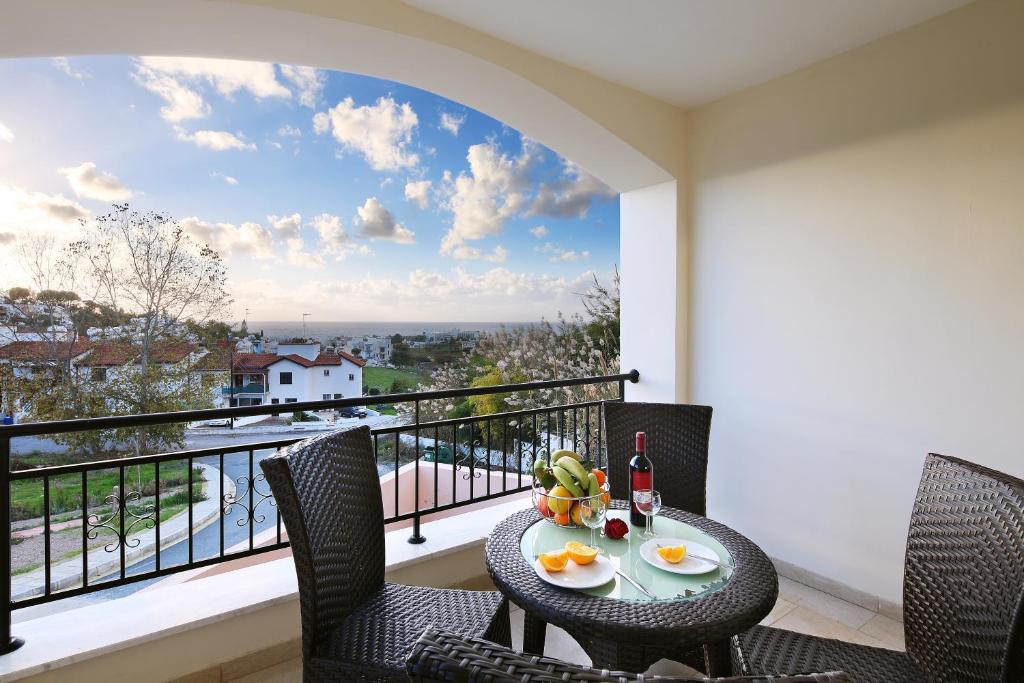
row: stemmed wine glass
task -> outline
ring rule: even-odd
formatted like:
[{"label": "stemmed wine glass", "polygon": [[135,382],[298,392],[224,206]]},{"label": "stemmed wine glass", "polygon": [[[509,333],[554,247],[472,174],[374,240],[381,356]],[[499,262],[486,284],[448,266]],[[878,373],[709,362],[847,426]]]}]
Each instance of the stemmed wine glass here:
[{"label": "stemmed wine glass", "polygon": [[608,503],[599,496],[594,496],[580,501],[579,505],[580,515],[580,520],[591,530],[591,547],[597,548],[596,534],[596,530],[601,527],[604,523],[608,507]]},{"label": "stemmed wine glass", "polygon": [[653,531],[653,517],[657,515],[660,510],[662,505],[661,494],[657,491],[650,489],[638,489],[633,492],[633,501],[636,505],[638,509],[645,517],[646,524],[644,532],[640,535],[645,538],[653,538],[656,536]]}]

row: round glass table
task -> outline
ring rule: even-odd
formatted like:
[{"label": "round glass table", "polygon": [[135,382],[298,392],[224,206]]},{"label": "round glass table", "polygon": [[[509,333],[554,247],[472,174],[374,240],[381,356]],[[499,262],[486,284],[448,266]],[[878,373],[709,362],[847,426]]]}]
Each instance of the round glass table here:
[{"label": "round glass table", "polygon": [[[768,557],[753,542],[726,526],[704,517],[667,507],[654,520],[653,530],[658,538],[676,538],[701,544],[714,552],[724,564],[732,565],[693,575],[674,574],[654,566],[641,557],[640,548],[648,540],[642,537],[643,528],[630,526],[624,539],[598,538],[598,549],[617,570],[613,580],[596,588],[574,590],[553,586],[539,577],[533,567],[537,554],[559,549],[572,540],[590,543],[590,532],[586,529],[564,529],[545,521],[535,509],[521,511],[500,522],[488,538],[485,555],[488,570],[499,591],[525,610],[524,651],[543,654],[545,624],[550,623],[567,630],[591,656],[595,667],[637,671],[649,665],[643,654],[645,648],[663,652],[667,646],[682,652],[704,646],[707,674],[727,676],[729,668],[728,638],[758,623],[770,612],[777,598],[778,584],[776,572]],[[628,519],[623,501],[616,501],[608,516]],[[618,573],[625,574],[652,595],[645,594]]]}]

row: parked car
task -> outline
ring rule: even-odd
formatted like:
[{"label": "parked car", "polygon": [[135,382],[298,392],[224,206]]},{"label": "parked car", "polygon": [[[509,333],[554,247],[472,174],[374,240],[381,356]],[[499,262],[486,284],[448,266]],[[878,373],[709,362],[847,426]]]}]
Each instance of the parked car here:
[{"label": "parked car", "polygon": [[345,408],[341,408],[337,410],[337,416],[344,418],[357,418],[362,419],[367,417],[367,413],[365,409],[361,407],[347,407]]}]

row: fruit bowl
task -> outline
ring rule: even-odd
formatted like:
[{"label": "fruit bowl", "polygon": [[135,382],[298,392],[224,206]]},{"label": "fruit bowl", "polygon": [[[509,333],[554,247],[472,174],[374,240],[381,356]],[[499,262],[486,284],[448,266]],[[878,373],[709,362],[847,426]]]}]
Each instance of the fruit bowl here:
[{"label": "fruit bowl", "polygon": [[605,473],[588,462],[574,451],[561,450],[553,452],[550,459],[540,458],[534,463],[533,505],[548,522],[566,528],[584,528],[580,517],[580,503],[593,499],[601,499],[609,503],[610,497]]}]

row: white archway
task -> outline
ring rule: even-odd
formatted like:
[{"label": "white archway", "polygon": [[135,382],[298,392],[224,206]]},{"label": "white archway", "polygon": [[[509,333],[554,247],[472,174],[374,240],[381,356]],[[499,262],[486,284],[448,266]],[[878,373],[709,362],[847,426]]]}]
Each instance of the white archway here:
[{"label": "white archway", "polygon": [[[0,7],[0,57],[35,57],[88,54],[128,54],[218,57],[305,65],[375,76],[410,84],[470,106],[508,124],[572,160],[622,194],[620,226],[623,235],[620,262],[623,275],[623,367],[641,370],[642,385],[631,388],[631,398],[668,401],[685,399],[687,234],[681,187],[684,118],[682,112],[670,106],[397,2],[372,2],[256,0],[89,0],[9,0]],[[515,68],[525,64],[533,79],[516,73]],[[623,137],[608,129],[608,123],[623,131]]]}]

